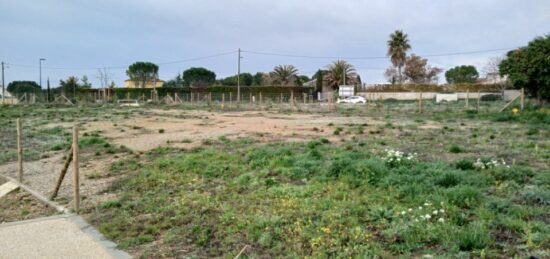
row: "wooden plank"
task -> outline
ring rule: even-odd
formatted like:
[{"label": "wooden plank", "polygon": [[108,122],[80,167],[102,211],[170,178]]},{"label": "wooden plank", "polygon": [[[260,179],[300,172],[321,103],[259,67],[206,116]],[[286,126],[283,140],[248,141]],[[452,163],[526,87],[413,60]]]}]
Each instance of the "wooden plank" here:
[{"label": "wooden plank", "polygon": [[19,188],[19,185],[13,182],[9,181],[0,186],[0,198],[1,198],[11,192]]}]

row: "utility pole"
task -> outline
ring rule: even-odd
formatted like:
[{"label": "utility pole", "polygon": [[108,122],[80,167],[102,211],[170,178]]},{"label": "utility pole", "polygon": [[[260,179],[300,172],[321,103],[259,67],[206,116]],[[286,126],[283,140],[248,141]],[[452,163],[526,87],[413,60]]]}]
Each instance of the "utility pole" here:
[{"label": "utility pole", "polygon": [[346,85],[346,72],[344,67],[343,74],[343,85]]},{"label": "utility pole", "polygon": [[6,63],[2,62],[1,63],[1,68],[2,72],[1,70],[2,78],[2,104],[5,104],[5,90],[4,73],[4,64]]},{"label": "utility pole", "polygon": [[240,69],[242,56],[241,55],[241,50],[242,49],[238,48],[238,67],[237,84],[237,103],[241,104],[240,103],[240,96],[241,98],[240,91]]},{"label": "utility pole", "polygon": [[39,82],[41,90],[42,88],[42,81],[41,74],[42,76],[41,71],[41,67],[42,61],[44,61],[47,59],[43,58],[39,58]]},{"label": "utility pole", "polygon": [[51,99],[50,90],[50,82],[48,77],[47,82],[47,103],[50,103]]}]

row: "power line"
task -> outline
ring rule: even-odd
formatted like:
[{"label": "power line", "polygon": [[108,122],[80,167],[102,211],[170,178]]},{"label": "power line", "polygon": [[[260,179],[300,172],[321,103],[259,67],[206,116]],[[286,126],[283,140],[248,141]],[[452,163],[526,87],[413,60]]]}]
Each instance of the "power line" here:
[{"label": "power line", "polygon": [[[237,51],[231,51],[227,52],[224,52],[210,55],[191,58],[172,61],[162,62],[155,63],[161,65],[167,65],[194,61],[208,59],[228,55],[235,53]],[[109,69],[126,69],[128,66],[112,66],[90,67],[57,67],[43,66],[42,69],[57,70],[94,70],[106,68]],[[33,65],[22,64],[10,63],[6,63],[14,67],[31,68],[35,69],[40,67]]]},{"label": "power line", "polygon": [[[282,53],[266,52],[243,50],[241,52],[248,53],[257,55],[272,56],[288,57],[295,58],[320,59],[337,59],[360,60],[366,60],[383,59],[387,59],[387,56],[367,56],[363,57],[341,56],[322,56],[304,55],[286,54]],[[459,55],[463,55],[484,53],[500,51],[516,49],[517,48],[497,48],[499,49],[476,50],[472,51],[454,52],[447,53],[427,54],[419,55],[425,57],[453,56]]]}]

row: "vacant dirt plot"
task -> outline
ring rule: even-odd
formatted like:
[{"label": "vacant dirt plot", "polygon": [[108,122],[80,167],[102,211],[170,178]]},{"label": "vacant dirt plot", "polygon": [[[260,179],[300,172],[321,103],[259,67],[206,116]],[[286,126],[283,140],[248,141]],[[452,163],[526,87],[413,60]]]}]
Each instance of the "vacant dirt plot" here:
[{"label": "vacant dirt plot", "polygon": [[145,151],[168,144],[175,147],[193,147],[201,145],[203,141],[224,136],[230,139],[242,137],[253,137],[261,141],[272,141],[276,140],[291,141],[309,140],[322,137],[336,140],[328,124],[367,124],[373,126],[382,124],[382,122],[366,117],[343,117],[302,114],[295,114],[291,115],[255,112],[212,113],[201,111],[154,110],[143,115],[137,115],[130,118],[114,122],[89,122],[86,127],[87,132],[100,131],[102,135],[110,139],[114,144],[123,145],[135,151]]}]

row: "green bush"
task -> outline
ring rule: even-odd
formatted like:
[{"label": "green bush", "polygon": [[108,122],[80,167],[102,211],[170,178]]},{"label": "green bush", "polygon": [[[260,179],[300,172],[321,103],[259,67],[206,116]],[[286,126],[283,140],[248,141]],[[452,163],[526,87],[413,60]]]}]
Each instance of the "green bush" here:
[{"label": "green bush", "polygon": [[455,186],[461,183],[462,179],[462,175],[457,173],[458,172],[448,172],[436,178],[435,184],[447,188]]},{"label": "green bush", "polygon": [[455,144],[451,145],[449,148],[449,152],[454,153],[459,153],[463,152],[463,149],[459,146]]},{"label": "green bush", "polygon": [[465,159],[463,159],[456,162],[455,161],[455,166],[457,169],[464,170],[471,170],[475,169],[474,162],[471,160]]},{"label": "green bush", "polygon": [[457,186],[452,188],[447,192],[447,196],[450,202],[455,205],[462,208],[468,208],[477,207],[480,203],[482,199],[482,193],[476,188],[468,186]]},{"label": "green bush", "polygon": [[457,242],[460,250],[465,251],[471,251],[477,249],[482,249],[487,247],[490,243],[491,239],[485,226],[479,223],[472,223],[467,228],[461,229],[457,235]]}]

